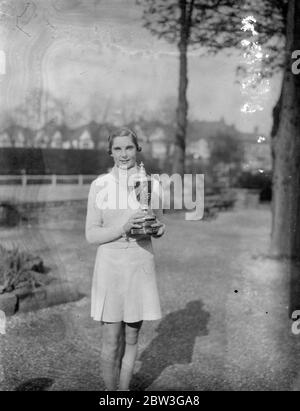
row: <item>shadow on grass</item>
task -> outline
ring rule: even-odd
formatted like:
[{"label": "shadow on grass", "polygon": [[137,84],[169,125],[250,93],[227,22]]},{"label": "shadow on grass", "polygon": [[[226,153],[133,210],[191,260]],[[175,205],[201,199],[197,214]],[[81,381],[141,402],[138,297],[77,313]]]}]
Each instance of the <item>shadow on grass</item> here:
[{"label": "shadow on grass", "polygon": [[163,318],[156,330],[158,334],[140,356],[139,360],[141,364],[140,370],[133,377],[131,389],[137,391],[143,391],[155,381],[167,367],[176,364],[188,364],[192,362],[193,349],[196,337],[206,336],[209,333],[207,327],[210,314],[203,309],[203,304],[199,299],[186,304],[185,308],[171,313]]},{"label": "shadow on grass", "polygon": [[15,387],[14,391],[47,391],[47,389],[53,385],[54,381],[53,379],[40,377],[42,378],[37,378],[31,379],[23,383],[16,387]]}]

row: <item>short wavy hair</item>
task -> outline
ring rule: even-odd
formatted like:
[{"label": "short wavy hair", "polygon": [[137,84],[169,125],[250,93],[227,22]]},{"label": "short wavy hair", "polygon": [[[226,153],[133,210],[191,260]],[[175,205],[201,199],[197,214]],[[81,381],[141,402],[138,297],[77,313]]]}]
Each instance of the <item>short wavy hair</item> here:
[{"label": "short wavy hair", "polygon": [[142,149],[139,144],[137,134],[132,130],[126,127],[123,127],[116,129],[109,135],[108,140],[108,154],[112,155],[112,146],[114,138],[119,137],[131,136],[133,142],[138,152],[142,151]]}]

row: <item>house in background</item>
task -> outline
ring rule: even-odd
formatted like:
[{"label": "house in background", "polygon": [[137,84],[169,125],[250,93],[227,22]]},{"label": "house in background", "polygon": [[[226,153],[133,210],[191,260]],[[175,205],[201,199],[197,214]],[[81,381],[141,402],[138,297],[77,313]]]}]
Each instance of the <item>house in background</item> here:
[{"label": "house in background", "polygon": [[[260,134],[257,127],[250,133],[241,132],[232,125],[228,125],[222,117],[219,121],[190,121],[188,125],[186,144],[186,154],[193,166],[200,166],[209,160],[214,141],[225,136],[233,137],[243,144],[244,152],[243,169],[249,171],[271,170],[271,161],[270,138]],[[94,121],[82,126],[72,129],[65,124],[58,123],[55,119],[46,123],[40,130],[34,130],[14,124],[0,131],[0,147],[25,147],[71,149],[83,149],[92,150],[96,149],[107,150],[109,132],[113,126],[110,122],[101,124]],[[157,120],[150,120],[140,119],[128,123],[128,127],[136,130],[142,149],[142,154],[149,158],[153,157],[163,165],[172,163],[172,155],[174,151],[174,140],[176,132],[173,124],[165,124]]]},{"label": "house in background", "polygon": [[270,171],[272,168],[272,161],[271,154],[270,139],[264,136],[258,136],[254,139],[250,139],[244,142],[244,161],[242,167],[244,171],[257,172]]},{"label": "house in background", "polygon": [[2,135],[1,140],[2,142],[0,146],[3,147],[29,147],[33,145],[33,138],[35,133],[32,129],[17,125],[18,124],[12,124],[0,133]]},{"label": "house in background", "polygon": [[4,132],[0,133],[0,147],[11,147],[12,145],[11,139],[10,138],[7,132]]},{"label": "house in background", "polygon": [[72,149],[93,149],[95,146],[89,130],[89,125],[82,126],[75,129],[71,129],[64,125],[58,125],[51,123],[53,124],[49,124],[38,132],[35,139],[35,147],[47,148]]},{"label": "house in background", "polygon": [[204,154],[210,156],[210,151],[213,144],[216,139],[222,138],[223,135],[232,137],[242,144],[244,156],[242,167],[245,171],[258,172],[262,170],[270,171],[272,167],[271,162],[270,138],[260,134],[258,127],[254,127],[253,132],[242,132],[236,129],[234,125],[227,125],[223,117],[218,121],[209,122],[207,121],[191,121],[188,126],[187,145],[187,154],[193,155],[194,159],[200,158],[204,158]]},{"label": "house in background", "polygon": [[73,149],[77,149],[79,148],[79,144],[77,139],[76,138],[72,140],[71,143],[71,148]]},{"label": "house in background", "polygon": [[22,131],[20,130],[19,130],[15,138],[14,143],[14,147],[24,147],[28,144],[26,144],[26,140],[24,135]]},{"label": "house in background", "polygon": [[37,148],[48,148],[50,144],[50,139],[48,135],[43,131],[45,130],[38,130],[35,135],[34,140],[34,142],[33,146]]},{"label": "house in background", "polygon": [[50,138],[51,144],[50,142],[50,147],[53,148],[57,148],[61,149],[63,146],[63,140],[62,135],[60,131],[55,131],[55,132]]},{"label": "house in background", "polygon": [[193,141],[187,144],[186,150],[186,154],[188,155],[192,155],[195,160],[199,159],[208,160],[210,157],[210,151],[209,146],[207,140],[203,139],[201,139],[197,141]]},{"label": "house in background", "polygon": [[47,122],[38,132],[36,136],[35,143],[35,147],[48,148],[62,148],[62,134],[59,127],[54,120],[50,120],[52,121]]},{"label": "house in background", "polygon": [[78,139],[78,148],[81,149],[93,149],[94,147],[94,143],[91,137],[91,135],[88,129],[85,129],[80,135]]},{"label": "house in background", "polygon": [[75,129],[68,129],[66,134],[65,137],[65,141],[69,141],[71,145],[71,148],[76,149],[94,149],[94,143],[91,136],[88,125],[84,126],[82,126]]},{"label": "house in background", "polygon": [[187,132],[187,143],[195,141],[199,141],[201,139],[208,141],[220,135],[229,135],[238,138],[241,133],[236,129],[234,124],[228,125],[225,121],[223,117],[218,121],[205,121],[193,120],[188,123]]},{"label": "house in background", "polygon": [[72,147],[72,143],[69,141],[63,141],[62,146],[63,149],[71,149]]}]

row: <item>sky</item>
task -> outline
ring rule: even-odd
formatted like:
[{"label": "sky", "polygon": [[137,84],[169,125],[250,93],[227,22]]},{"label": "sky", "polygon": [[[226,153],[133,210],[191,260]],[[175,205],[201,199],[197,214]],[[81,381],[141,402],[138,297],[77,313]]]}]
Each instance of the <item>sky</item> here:
[{"label": "sky", "polygon": [[[127,113],[127,117],[133,115],[150,115],[155,118],[162,104],[170,104],[177,99],[179,65],[177,47],[157,38],[142,26],[142,8],[133,0],[42,0],[33,1],[6,0],[0,2],[0,55],[5,55],[5,73],[0,69],[0,113],[11,110],[20,103],[36,88],[47,90],[55,97],[62,101],[70,124],[76,126],[78,122],[115,118],[122,113]],[[242,93],[240,85],[236,83],[236,67],[241,61],[242,57],[235,53],[229,56],[223,53],[213,57],[204,57],[202,48],[188,54],[189,80],[188,94],[190,119],[217,121],[223,117],[228,124],[233,124],[242,131],[252,132],[256,125],[262,133],[269,133],[272,123],[271,112],[279,94],[280,80],[278,76],[272,80],[270,90],[264,97],[262,103],[263,111],[250,114],[240,112],[246,98]]]}]

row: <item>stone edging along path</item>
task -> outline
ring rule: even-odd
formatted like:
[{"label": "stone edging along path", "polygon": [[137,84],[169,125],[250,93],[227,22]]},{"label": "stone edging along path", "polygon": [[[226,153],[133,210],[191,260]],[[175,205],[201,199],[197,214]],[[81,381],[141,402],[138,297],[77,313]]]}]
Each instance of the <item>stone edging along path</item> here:
[{"label": "stone edging along path", "polygon": [[69,283],[54,281],[47,285],[39,287],[33,290],[25,289],[14,290],[13,292],[5,293],[0,295],[0,310],[4,311],[5,315],[8,316],[14,315],[15,313],[32,311],[51,306],[78,300],[85,296],[82,294]]}]

